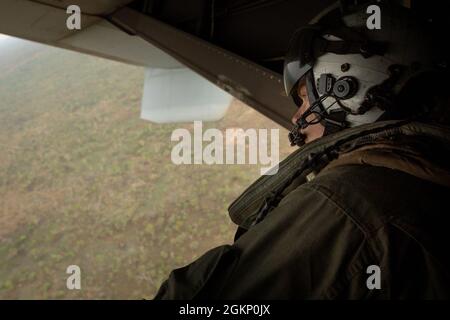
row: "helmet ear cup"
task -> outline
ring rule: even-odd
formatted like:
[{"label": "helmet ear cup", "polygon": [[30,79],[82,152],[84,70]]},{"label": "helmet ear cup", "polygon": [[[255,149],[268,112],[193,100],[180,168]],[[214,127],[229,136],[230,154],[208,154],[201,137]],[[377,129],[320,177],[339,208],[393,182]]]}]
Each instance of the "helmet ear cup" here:
[{"label": "helmet ear cup", "polygon": [[340,78],[334,83],[333,88],[333,96],[337,98],[337,99],[344,100],[354,97],[358,90],[358,82],[356,78],[354,77],[349,76],[345,76],[345,77]]},{"label": "helmet ear cup", "polygon": [[330,95],[340,100],[344,100],[352,98],[357,93],[358,89],[358,82],[356,78],[351,76],[346,76],[339,78],[337,81],[332,74],[324,73],[320,75],[316,85],[317,87],[317,92],[321,95]]}]

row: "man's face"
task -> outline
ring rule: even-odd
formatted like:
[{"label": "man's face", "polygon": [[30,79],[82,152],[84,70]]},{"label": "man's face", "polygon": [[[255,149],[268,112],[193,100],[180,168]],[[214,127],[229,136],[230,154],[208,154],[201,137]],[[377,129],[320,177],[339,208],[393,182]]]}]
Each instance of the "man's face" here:
[{"label": "man's face", "polygon": [[[308,110],[310,106],[309,101],[307,94],[306,86],[303,82],[298,85],[297,93],[302,101],[302,105],[298,109],[298,110],[293,116],[291,120],[294,125],[295,125],[302,114]],[[305,143],[308,143],[323,136],[325,128],[322,124],[318,123],[316,124],[309,125],[304,129],[299,129],[300,133],[305,136]],[[306,120],[311,121],[315,118],[314,114],[310,114]]]}]

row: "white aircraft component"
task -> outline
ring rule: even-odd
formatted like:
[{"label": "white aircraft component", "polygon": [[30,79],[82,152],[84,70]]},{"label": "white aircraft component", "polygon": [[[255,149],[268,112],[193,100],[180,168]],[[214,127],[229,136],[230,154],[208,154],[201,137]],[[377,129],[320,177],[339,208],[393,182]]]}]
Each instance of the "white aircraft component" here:
[{"label": "white aircraft component", "polygon": [[232,96],[194,72],[187,68],[171,69],[164,69],[148,68],[146,72],[141,110],[141,118],[147,120],[158,123],[183,122],[189,122],[197,120],[208,121],[215,121],[221,119],[225,114],[231,102]]},{"label": "white aircraft component", "polygon": [[[42,0],[38,1],[22,0],[0,0],[0,32],[9,35],[119,61],[147,67],[142,103],[142,118],[148,120],[160,123],[173,122],[182,122],[195,120],[210,121],[217,120],[223,117],[231,100],[231,96],[204,78],[198,75],[169,55],[138,36],[130,35],[101,17],[110,13],[132,0],[102,0],[98,1],[82,0]],[[82,17],[81,30],[68,30],[66,26],[66,20],[68,16],[66,9],[69,4],[77,4],[81,9]]]}]

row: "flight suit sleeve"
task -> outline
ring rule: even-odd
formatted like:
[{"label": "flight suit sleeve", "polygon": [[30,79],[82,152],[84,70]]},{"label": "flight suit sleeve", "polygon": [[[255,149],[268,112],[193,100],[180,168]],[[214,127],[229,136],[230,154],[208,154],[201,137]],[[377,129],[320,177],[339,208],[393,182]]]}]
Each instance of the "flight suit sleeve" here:
[{"label": "flight suit sleeve", "polygon": [[[166,281],[164,281],[154,298],[156,300],[186,300],[212,298],[208,293],[216,291],[211,286],[210,279],[214,278],[214,284],[219,279],[226,280],[227,271],[232,270],[233,266],[237,260],[239,255],[237,249],[229,245],[223,245],[210,250],[190,264],[181,268],[173,270]],[[204,295],[206,291],[206,297]]]}]

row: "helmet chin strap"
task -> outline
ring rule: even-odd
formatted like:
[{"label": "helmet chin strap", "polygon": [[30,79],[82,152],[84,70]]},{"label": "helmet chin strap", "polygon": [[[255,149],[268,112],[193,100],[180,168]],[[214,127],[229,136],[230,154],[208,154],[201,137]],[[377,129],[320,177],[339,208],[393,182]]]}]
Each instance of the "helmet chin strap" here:
[{"label": "helmet chin strap", "polygon": [[305,144],[306,136],[300,132],[300,129],[305,129],[311,124],[307,121],[307,117],[313,114],[320,115],[323,109],[321,103],[325,99],[320,99],[316,100],[308,109],[305,113],[304,113],[297,119],[296,123],[289,133],[288,136],[291,146],[295,146],[296,145],[300,147]]},{"label": "helmet chin strap", "polygon": [[[322,95],[319,99],[315,100],[315,102],[310,106],[306,112],[301,115],[289,133],[288,136],[291,146],[295,146],[296,145],[300,147],[305,144],[306,136],[300,132],[300,129],[306,129],[310,125],[321,123],[325,128],[323,136],[337,132],[349,126],[345,120],[347,112],[343,110],[333,110],[328,114],[326,110],[321,103],[327,98],[331,96],[327,95]],[[316,115],[320,120],[314,123],[307,121],[307,117],[312,114]]]},{"label": "helmet chin strap", "polygon": [[306,136],[300,132],[300,125],[297,123],[291,130],[288,135],[291,147],[296,145],[300,147],[304,145],[305,144]]},{"label": "helmet chin strap", "polygon": [[321,122],[325,129],[323,135],[324,136],[335,133],[344,129],[348,127],[348,124],[345,119],[348,113],[346,111],[342,110],[333,110],[327,114],[326,118],[324,118],[322,122]]}]

